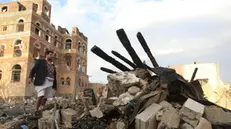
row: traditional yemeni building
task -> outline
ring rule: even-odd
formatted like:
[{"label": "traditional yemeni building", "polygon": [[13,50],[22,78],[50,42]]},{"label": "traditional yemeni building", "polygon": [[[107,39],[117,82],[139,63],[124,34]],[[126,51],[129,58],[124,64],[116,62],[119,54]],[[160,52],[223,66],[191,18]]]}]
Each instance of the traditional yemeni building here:
[{"label": "traditional yemeni building", "polygon": [[60,94],[73,94],[77,91],[83,90],[83,88],[88,87],[87,62],[87,48],[88,38],[81,33],[77,27],[72,28],[71,34],[66,28],[59,27],[56,29],[54,25],[50,23],[51,13],[51,4],[46,0],[20,0],[17,2],[12,2],[0,4],[0,97],[12,97],[30,96],[34,93],[33,87],[27,84],[28,75],[34,64],[35,60],[44,57],[44,52],[49,49],[55,51],[55,63],[57,68],[58,92]]}]

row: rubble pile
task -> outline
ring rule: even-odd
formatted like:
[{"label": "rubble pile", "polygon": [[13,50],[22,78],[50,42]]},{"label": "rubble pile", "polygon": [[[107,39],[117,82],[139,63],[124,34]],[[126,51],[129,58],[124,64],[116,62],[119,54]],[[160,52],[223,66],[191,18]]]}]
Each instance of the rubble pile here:
[{"label": "rubble pile", "polygon": [[[117,52],[115,51],[111,51],[114,55],[132,67],[128,67],[108,55],[98,47],[94,46],[91,51],[120,70],[122,72],[118,72],[107,68],[101,67],[102,71],[109,73],[107,77],[108,83],[104,89],[101,97],[96,99],[92,89],[86,89],[76,102],[71,102],[67,99],[61,98],[56,98],[48,103],[39,117],[33,117],[27,112],[12,111],[19,114],[12,115],[5,109],[0,111],[0,122],[4,123],[4,127],[0,127],[1,128],[12,128],[12,126],[6,126],[11,124],[15,127],[34,129],[38,128],[41,129],[231,129],[231,111],[223,108],[207,100],[203,95],[203,91],[197,80],[193,80],[198,69],[195,70],[190,81],[186,80],[173,69],[161,67],[158,65],[140,31],[137,36],[144,50],[150,59],[153,66],[153,68],[142,62],[131,45],[123,29],[121,29],[116,31],[121,42],[131,57],[133,61],[129,60]],[[17,122],[13,124],[10,122]]]},{"label": "rubble pile", "polygon": [[[161,67],[159,66],[151,52],[144,38],[140,32],[137,33],[137,37],[142,47],[150,59],[153,67],[151,67],[141,61],[139,57],[133,48],[124,30],[122,29],[117,30],[117,34],[122,44],[132,59],[132,62],[117,52],[115,51],[111,51],[114,55],[132,67],[132,69],[126,66],[110,56],[98,47],[96,45],[90,50],[95,54],[106,61],[110,63],[123,72],[117,72],[107,68],[101,67],[102,71],[109,73],[108,77],[108,83],[106,89],[106,96],[103,96],[102,100],[96,108],[98,108],[92,116],[100,118],[107,116],[114,120],[113,123],[116,123],[116,129],[174,129],[172,128],[180,129],[213,129],[217,128],[222,129],[231,128],[231,118],[230,120],[231,111],[223,108],[207,100],[203,95],[203,91],[200,84],[200,86],[194,85],[197,80],[194,80],[198,68],[196,68],[190,81],[186,80],[173,69]],[[112,110],[118,115],[109,114]],[[105,111],[105,108],[111,109]]]}]

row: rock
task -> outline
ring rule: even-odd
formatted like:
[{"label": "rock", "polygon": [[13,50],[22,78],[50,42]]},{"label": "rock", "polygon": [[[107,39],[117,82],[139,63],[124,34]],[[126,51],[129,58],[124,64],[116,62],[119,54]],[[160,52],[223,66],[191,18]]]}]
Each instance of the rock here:
[{"label": "rock", "polygon": [[122,119],[118,119],[120,120],[117,120],[116,125],[116,129],[127,129],[127,124],[126,120]]},{"label": "rock", "polygon": [[120,95],[118,99],[119,100],[114,101],[113,104],[114,106],[118,106],[122,105],[122,106],[127,104],[128,102],[134,98],[134,96],[133,96],[127,92],[125,93]]},{"label": "rock", "polygon": [[180,125],[180,129],[194,129],[192,126],[187,123],[183,123],[185,124]]},{"label": "rock", "polygon": [[108,91],[111,91],[112,96],[119,96],[121,94],[126,92],[127,88],[132,87],[130,86],[140,85],[140,79],[136,77],[136,75],[132,73],[128,72],[120,72],[122,73],[117,73],[108,75],[108,86],[110,90]]},{"label": "rock", "polygon": [[136,116],[135,123],[135,129],[156,129],[157,125],[156,117],[155,117],[158,112],[162,107],[161,105],[153,103],[153,104],[148,107],[142,112]]},{"label": "rock", "polygon": [[212,129],[212,127],[211,123],[207,120],[205,118],[201,117],[199,124],[194,128],[197,129]]},{"label": "rock", "polygon": [[99,107],[98,107],[94,108],[94,109],[89,111],[92,117],[101,118],[103,117],[103,114]]},{"label": "rock", "polygon": [[158,129],[161,129],[161,125],[162,126],[169,128],[178,128],[180,123],[180,118],[179,114],[176,110],[176,109],[170,107],[170,108],[167,109],[163,114],[160,124],[158,125]]},{"label": "rock", "polygon": [[164,110],[160,110],[160,112],[159,110],[156,116],[156,121],[161,121],[162,118],[164,113]]},{"label": "rock", "polygon": [[42,112],[42,117],[45,118],[49,118],[53,117],[53,112],[51,110],[47,110]]},{"label": "rock", "polygon": [[205,109],[205,113],[204,117],[213,124],[216,125],[231,125],[231,112],[225,112],[222,108],[214,107],[207,107],[206,105]]},{"label": "rock", "polygon": [[166,101],[163,101],[158,104],[160,105],[164,108],[169,108],[173,107],[171,104]]},{"label": "rock", "polygon": [[65,125],[66,127],[71,128],[72,126],[72,122],[75,117],[76,117],[77,113],[75,110],[68,108],[69,109],[65,109],[61,110],[61,115],[62,121]]},{"label": "rock", "polygon": [[128,93],[132,95],[136,95],[140,90],[140,88],[135,86],[133,86],[128,89]]},{"label": "rock", "polygon": [[55,129],[55,124],[53,119],[51,118],[42,118],[38,120],[38,125],[39,129]]},{"label": "rock", "polygon": [[180,111],[180,113],[181,119],[182,119],[186,122],[193,126],[194,127],[196,127],[199,122],[200,119],[204,113],[204,108],[205,106],[189,98],[184,104]]}]

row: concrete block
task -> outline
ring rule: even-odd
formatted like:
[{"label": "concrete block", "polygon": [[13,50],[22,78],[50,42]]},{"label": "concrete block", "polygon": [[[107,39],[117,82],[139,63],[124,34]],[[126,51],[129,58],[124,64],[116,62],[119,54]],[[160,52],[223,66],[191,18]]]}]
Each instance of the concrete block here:
[{"label": "concrete block", "polygon": [[173,107],[171,104],[166,101],[163,101],[158,104],[160,105],[164,108],[168,108]]},{"label": "concrete block", "polygon": [[42,117],[45,118],[52,118],[53,116],[53,112],[49,110],[46,110],[42,112]]},{"label": "concrete block", "polygon": [[40,118],[38,121],[38,128],[41,129],[55,129],[55,124],[53,119],[51,118]]},{"label": "concrete block", "polygon": [[89,111],[92,117],[101,118],[103,117],[103,114],[99,107],[98,107],[94,108],[94,109]]},{"label": "concrete block", "polygon": [[199,124],[197,125],[195,129],[212,129],[212,127],[211,123],[207,120],[205,118],[201,117]]},{"label": "concrete block", "polygon": [[200,119],[204,113],[204,110],[205,106],[189,98],[184,104],[180,111],[180,115],[181,119],[182,119],[186,122],[193,126],[195,128],[198,124]]},{"label": "concrete block", "polygon": [[156,114],[157,114],[160,109],[161,111],[162,106],[161,106],[158,104],[153,103],[152,105],[151,105],[142,112],[136,116],[135,125],[135,129],[156,129],[157,127]]},{"label": "concrete block", "polygon": [[161,122],[159,123],[162,123],[158,125],[158,129],[161,128],[162,125],[167,127],[168,128],[178,128],[180,123],[180,118],[179,113],[175,110],[177,109],[171,108],[170,108],[166,110],[163,115]]},{"label": "concrete block", "polygon": [[218,125],[231,125],[231,112],[226,112],[221,108],[215,107],[215,106],[213,107],[205,107],[205,113],[204,117],[213,124]]},{"label": "concrete block", "polygon": [[61,117],[62,121],[65,125],[66,127],[71,128],[72,126],[72,122],[74,118],[75,116],[76,118],[77,112],[75,110],[68,108],[69,109],[65,109],[61,110]]}]

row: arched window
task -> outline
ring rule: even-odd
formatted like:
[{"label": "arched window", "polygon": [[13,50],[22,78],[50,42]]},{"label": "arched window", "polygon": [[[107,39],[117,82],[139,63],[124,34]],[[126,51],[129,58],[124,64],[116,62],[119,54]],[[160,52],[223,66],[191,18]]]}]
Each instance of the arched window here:
[{"label": "arched window", "polygon": [[84,60],[82,63],[82,66],[81,71],[85,73],[86,69],[86,64]]},{"label": "arched window", "polygon": [[82,50],[82,54],[85,55],[86,55],[86,49],[85,45],[83,45]]},{"label": "arched window", "polygon": [[23,32],[24,30],[24,20],[22,19],[20,19],[17,24],[17,32]]},{"label": "arched window", "polygon": [[61,79],[61,85],[64,85],[65,83],[65,81],[63,77]]},{"label": "arched window", "polygon": [[35,42],[34,44],[33,51],[33,55],[34,59],[39,59],[40,57],[40,52],[41,46],[40,42]]},{"label": "arched window", "polygon": [[57,38],[59,37],[55,36],[54,42],[54,46],[57,47]]},{"label": "arched window", "polygon": [[40,36],[40,29],[41,27],[39,23],[36,23],[35,32],[36,35]]},{"label": "arched window", "polygon": [[44,9],[46,15],[49,16],[49,10],[46,6]]},{"label": "arched window", "polygon": [[66,65],[70,67],[71,66],[71,62],[72,58],[70,54],[65,54],[64,58],[66,63]]},{"label": "arched window", "polygon": [[18,65],[14,65],[12,69],[12,79],[11,77],[12,82],[20,82],[21,68],[21,66],[17,64]]},{"label": "arched window", "polygon": [[66,79],[66,85],[70,86],[71,84],[71,80],[68,76]]},{"label": "arched window", "polygon": [[65,42],[65,49],[67,50],[72,48],[72,40],[71,39],[67,39]]},{"label": "arched window", "polygon": [[0,70],[0,81],[2,78],[2,70]]},{"label": "arched window", "polygon": [[14,45],[14,55],[12,56],[17,57],[23,56],[22,55],[22,40],[18,39],[18,41],[17,39]]},{"label": "arched window", "polygon": [[46,34],[45,39],[46,41],[50,42],[50,34],[49,30],[46,30]]},{"label": "arched window", "polygon": [[3,12],[7,12],[8,11],[8,7],[7,6],[3,6],[5,7],[2,7],[1,11]]},{"label": "arched window", "polygon": [[78,50],[80,53],[81,49],[81,44],[82,43],[78,42]]},{"label": "arched window", "polygon": [[81,59],[79,57],[77,60],[77,65],[76,63],[77,67],[77,70],[80,70],[81,66]]},{"label": "arched window", "polygon": [[0,57],[3,57],[4,55],[5,46],[4,45],[0,45]]}]

